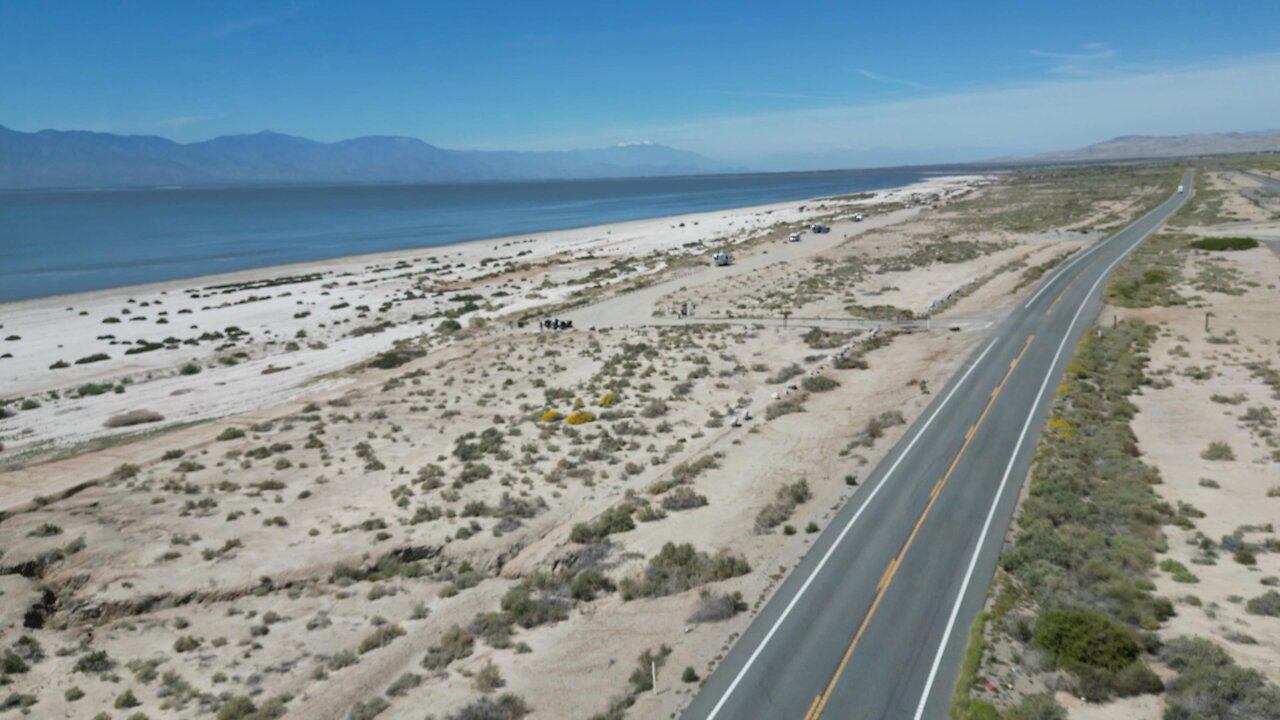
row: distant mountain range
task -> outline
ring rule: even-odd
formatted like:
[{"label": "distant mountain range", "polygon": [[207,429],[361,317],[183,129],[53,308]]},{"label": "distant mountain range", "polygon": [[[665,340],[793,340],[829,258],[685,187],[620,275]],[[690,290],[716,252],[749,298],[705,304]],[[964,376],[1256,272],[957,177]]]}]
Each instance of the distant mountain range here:
[{"label": "distant mountain range", "polygon": [[1148,136],[1134,135],[1122,136],[1074,150],[1053,152],[1018,158],[1005,158],[1006,161],[1025,162],[1076,162],[1183,157],[1207,155],[1241,154],[1280,151],[1280,131],[1269,130],[1254,132],[1239,132],[1208,134],[1192,134],[1173,136]]},{"label": "distant mountain range", "polygon": [[409,137],[372,136],[327,143],[267,131],[183,144],[155,136],[120,135],[82,131],[44,130],[27,134],[0,126],[0,188],[273,184],[286,183],[398,183],[500,180],[662,176],[734,172],[741,170],[691,152],[645,142],[595,149],[537,152],[449,150]]}]

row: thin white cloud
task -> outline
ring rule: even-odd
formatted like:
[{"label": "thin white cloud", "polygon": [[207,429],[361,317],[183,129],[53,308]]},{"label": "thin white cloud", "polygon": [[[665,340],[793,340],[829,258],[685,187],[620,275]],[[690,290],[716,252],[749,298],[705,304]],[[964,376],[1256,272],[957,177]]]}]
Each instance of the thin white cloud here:
[{"label": "thin white cloud", "polygon": [[298,4],[274,12],[246,17],[218,24],[209,29],[209,34],[216,38],[221,39],[249,32],[274,25],[289,19],[298,13],[301,8]]},{"label": "thin white cloud", "polygon": [[713,90],[713,94],[730,96],[751,97],[776,98],[785,99],[804,99],[827,100],[833,99],[832,96],[810,94],[805,93],[762,91]]},{"label": "thin white cloud", "polygon": [[758,167],[785,166],[785,158],[826,152],[841,145],[900,152],[902,157],[913,157],[922,149],[1001,148],[1003,152],[1029,152],[1071,148],[1126,134],[1177,134],[1195,132],[1245,131],[1274,126],[1280,111],[1280,93],[1257,92],[1259,88],[1280,86],[1280,53],[1146,72],[1079,77],[1059,76],[1039,82],[820,109],[775,111],[652,126],[610,128],[593,134],[516,140],[522,147],[532,144],[577,147],[610,142],[619,135],[649,137],[659,142]]},{"label": "thin white cloud", "polygon": [[1030,54],[1035,57],[1054,61],[1053,65],[1049,68],[1049,72],[1054,74],[1079,75],[1095,72],[1117,57],[1117,52],[1105,44],[1096,42],[1086,44],[1077,52],[1057,52],[1031,49]]},{"label": "thin white cloud", "polygon": [[900,85],[920,90],[927,90],[929,87],[921,83],[905,79],[888,76],[865,68],[849,68],[850,71],[865,78],[879,83]]},{"label": "thin white cloud", "polygon": [[177,128],[204,121],[209,118],[204,116],[188,115],[181,115],[161,119],[154,122],[153,126],[159,128]]}]

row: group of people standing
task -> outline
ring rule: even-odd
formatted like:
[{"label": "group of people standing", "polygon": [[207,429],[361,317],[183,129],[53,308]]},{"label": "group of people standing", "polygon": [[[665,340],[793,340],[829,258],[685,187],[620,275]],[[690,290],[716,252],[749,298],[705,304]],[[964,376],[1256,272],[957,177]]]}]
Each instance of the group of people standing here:
[{"label": "group of people standing", "polygon": [[542,321],[542,328],[549,330],[568,330],[573,329],[573,322],[570,320],[564,320],[547,318]]}]

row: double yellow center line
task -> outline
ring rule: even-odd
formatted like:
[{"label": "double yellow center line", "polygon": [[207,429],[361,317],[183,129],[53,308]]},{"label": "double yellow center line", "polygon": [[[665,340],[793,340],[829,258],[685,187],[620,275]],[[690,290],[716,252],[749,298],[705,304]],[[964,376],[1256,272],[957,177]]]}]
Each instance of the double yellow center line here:
[{"label": "double yellow center line", "polygon": [[965,440],[946,472],[935,485],[931,492],[930,499],[897,556],[891,560],[878,584],[874,600],[824,691],[816,696],[803,720],[816,720],[820,717],[848,662],[875,614],[906,554],[912,545],[944,486],[949,479],[1012,373],[1033,342],[1034,335],[1029,335],[1019,353],[1011,362],[1008,369],[1000,382],[993,390],[979,418],[966,433]]}]

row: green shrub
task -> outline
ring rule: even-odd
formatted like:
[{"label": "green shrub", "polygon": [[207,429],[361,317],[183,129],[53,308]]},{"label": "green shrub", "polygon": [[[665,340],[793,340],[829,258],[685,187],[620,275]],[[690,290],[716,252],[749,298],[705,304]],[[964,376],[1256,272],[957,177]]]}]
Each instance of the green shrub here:
[{"label": "green shrub", "polygon": [[636,527],[629,507],[617,506],[607,510],[592,524],[580,523],[574,526],[571,531],[570,540],[576,543],[587,544],[603,538],[611,534],[629,531]]},{"label": "green shrub", "polygon": [[1160,562],[1160,570],[1171,573],[1173,581],[1181,583],[1198,583],[1199,579],[1187,569],[1185,565],[1173,559],[1166,559]]},{"label": "green shrub", "polygon": [[630,677],[631,691],[632,695],[650,691],[653,687],[653,669],[661,669],[672,651],[670,647],[663,643],[656,652],[651,649],[644,650],[640,655],[637,661],[637,665]]},{"label": "green shrub", "polygon": [[1247,237],[1214,237],[1205,238],[1191,242],[1188,246],[1196,249],[1208,251],[1238,251],[1256,248],[1260,245],[1257,240]]},{"label": "green shrub", "polygon": [[1117,671],[1137,660],[1139,648],[1131,630],[1098,612],[1075,609],[1054,609],[1042,613],[1036,622],[1034,634],[1036,640],[1041,646],[1055,655],[1060,662],[1069,669],[1084,667]]},{"label": "green shrub", "polygon": [[46,522],[39,525],[26,534],[30,537],[50,537],[62,534],[63,530],[60,526]]},{"label": "green shrub", "polygon": [[473,679],[473,687],[477,690],[483,693],[490,693],[506,684],[498,668],[490,661],[478,671]]},{"label": "green shrub", "polygon": [[113,390],[114,386],[108,384],[88,383],[82,385],[77,388],[77,394],[82,397],[93,396],[104,394]]},{"label": "green shrub", "polygon": [[256,720],[257,708],[251,699],[247,696],[233,696],[224,700],[217,713],[217,720]]},{"label": "green shrub", "polygon": [[581,601],[590,601],[595,599],[597,593],[601,591],[611,591],[615,589],[614,583],[609,578],[594,570],[585,570],[577,574],[574,578],[571,585],[571,594],[574,599]]},{"label": "green shrub", "polygon": [[795,482],[780,487],[776,494],[775,501],[761,509],[758,513],[755,522],[755,532],[764,533],[785,522],[791,515],[797,506],[807,501],[812,496],[806,480],[802,478]]},{"label": "green shrub", "polygon": [[6,674],[18,674],[27,672],[30,668],[25,660],[11,650],[6,650],[0,663],[0,668]]},{"label": "green shrub", "polygon": [[1201,453],[1201,457],[1206,460],[1215,461],[1231,461],[1237,459],[1232,449],[1227,443],[1220,441],[1212,441],[1206,449]]},{"label": "green shrub", "polygon": [[543,596],[535,596],[531,587],[519,586],[509,591],[502,599],[500,605],[511,621],[525,628],[532,628],[547,623],[566,619],[569,613],[566,604],[558,598]]},{"label": "green shrub", "polygon": [[404,673],[389,685],[385,692],[389,697],[398,697],[419,686],[423,680],[422,676],[414,673]]},{"label": "green shrub", "polygon": [[134,426],[134,425],[158,422],[164,420],[164,416],[159,413],[148,410],[135,410],[111,416],[104,422],[104,426],[110,428]]},{"label": "green shrub", "polygon": [[1067,720],[1068,716],[1067,712],[1057,701],[1052,692],[1042,692],[1023,697],[1017,704],[1009,708],[1003,716],[1004,720]]},{"label": "green shrub", "polygon": [[390,703],[382,697],[375,697],[368,700],[357,702],[348,713],[347,720],[371,720],[379,715],[390,707]]},{"label": "green shrub", "polygon": [[174,642],[174,648],[175,652],[182,653],[197,649],[201,644],[200,640],[192,636],[183,636]]},{"label": "green shrub", "polygon": [[804,390],[810,392],[824,392],[832,390],[840,386],[839,382],[824,375],[816,375],[804,378],[801,384]]},{"label": "green shrub", "polygon": [[93,673],[106,672],[114,667],[115,663],[110,658],[105,651],[97,650],[86,654],[77,659],[73,667],[74,672]]},{"label": "green shrub", "polygon": [[1246,603],[1246,612],[1250,614],[1276,617],[1280,617],[1280,592],[1271,590],[1257,597],[1249,599]]},{"label": "green shrub", "polygon": [[698,551],[689,543],[679,545],[669,542],[649,562],[641,578],[637,580],[627,579],[621,586],[624,598],[665,596],[678,593],[707,583],[739,576],[751,571],[745,559],[726,550],[722,550],[714,556]]},{"label": "green shrub", "polygon": [[135,707],[141,704],[134,694],[131,689],[127,689],[116,697],[113,706],[117,709],[125,709]]},{"label": "green shrub", "polygon": [[454,661],[471,655],[474,647],[474,639],[472,635],[458,625],[454,625],[443,635],[439,644],[428,648],[427,653],[422,662],[423,667],[429,670],[439,670],[444,668]]},{"label": "green shrub", "polygon": [[662,496],[661,504],[664,509],[674,511],[697,508],[708,504],[707,498],[686,486],[681,486]]},{"label": "green shrub", "polygon": [[367,363],[367,367],[384,370],[397,368],[425,355],[425,351],[419,348],[407,347],[402,347],[386,351],[377,355]]},{"label": "green shrub", "polygon": [[1160,659],[1179,674],[1165,686],[1166,720],[1185,720],[1280,717],[1280,690],[1257,671],[1238,667],[1224,650],[1210,641],[1200,638],[1179,637],[1167,642],[1160,651]]},{"label": "green shrub", "polygon": [[236,427],[228,427],[221,432],[216,438],[217,441],[228,441],[243,438],[246,434],[243,429]]},{"label": "green shrub", "polygon": [[772,376],[766,378],[766,382],[770,384],[782,384],[793,378],[797,377],[804,374],[804,370],[799,365],[793,364],[780,370]]},{"label": "green shrub", "polygon": [[28,708],[38,703],[38,698],[34,695],[26,693],[15,693],[8,694],[0,703],[0,714],[11,709],[19,709],[24,715],[29,713]]},{"label": "green shrub", "polygon": [[798,393],[775,401],[766,406],[765,415],[766,420],[772,420],[785,415],[802,412],[804,411],[804,403],[808,396],[806,393]]},{"label": "green shrub", "polygon": [[202,371],[201,366],[193,362],[188,362],[179,368],[179,372],[181,375],[188,376],[198,374]]},{"label": "green shrub", "polygon": [[1174,517],[1173,510],[1154,493],[1153,484],[1160,482],[1157,470],[1141,461],[1134,434],[1127,423],[1137,411],[1129,397],[1144,380],[1143,370],[1156,328],[1144,322],[1126,321],[1099,334],[1090,333],[1078,344],[1050,416],[1050,422],[1037,448],[1026,500],[1020,510],[1014,542],[1002,553],[1001,564],[1041,607],[1091,607],[1124,624],[1153,630],[1174,612],[1171,601],[1153,595],[1154,586],[1146,579],[1165,543],[1162,526]]},{"label": "green shrub", "polygon": [[396,624],[388,624],[377,628],[362,640],[357,649],[360,654],[366,654],[374,650],[387,646],[397,638],[406,634],[403,628]]},{"label": "green shrub", "polygon": [[509,693],[505,693],[494,700],[489,696],[483,696],[477,700],[472,702],[455,713],[448,716],[447,720],[520,720],[529,714],[531,710],[525,701],[519,696]]}]

